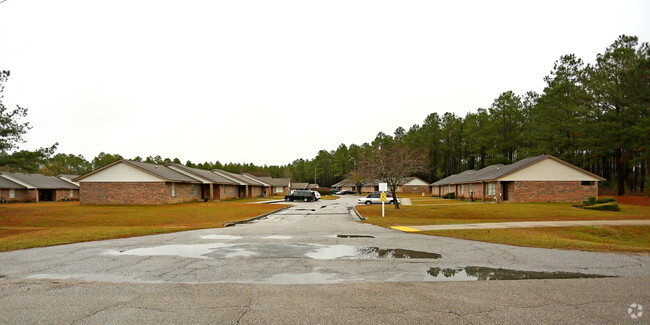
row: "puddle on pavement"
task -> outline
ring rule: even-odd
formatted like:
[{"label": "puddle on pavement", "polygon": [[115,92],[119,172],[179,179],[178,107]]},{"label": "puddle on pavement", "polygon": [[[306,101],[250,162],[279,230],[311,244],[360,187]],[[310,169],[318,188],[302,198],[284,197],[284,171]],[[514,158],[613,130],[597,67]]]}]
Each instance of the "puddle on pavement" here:
[{"label": "puddle on pavement", "polygon": [[374,236],[368,235],[336,235],[337,238],[375,238]]},{"label": "puddle on pavement", "polygon": [[585,278],[602,278],[607,276],[593,274],[589,274],[566,272],[551,272],[525,271],[508,269],[471,266],[460,268],[446,268],[442,269],[437,267],[430,268],[428,274],[436,278],[434,281],[462,281],[495,280],[513,280],[536,279],[562,279]]},{"label": "puddle on pavement", "polygon": [[208,244],[178,245],[168,245],[138,248],[123,251],[111,250],[104,251],[103,255],[124,256],[175,256],[202,259],[253,258],[257,259],[278,258],[307,258],[324,260],[333,259],[389,259],[393,258],[404,259],[435,259],[440,258],[441,254],[401,249],[381,249],[377,247],[370,247],[343,245],[292,244],[278,243],[247,243],[235,244],[212,243]]}]

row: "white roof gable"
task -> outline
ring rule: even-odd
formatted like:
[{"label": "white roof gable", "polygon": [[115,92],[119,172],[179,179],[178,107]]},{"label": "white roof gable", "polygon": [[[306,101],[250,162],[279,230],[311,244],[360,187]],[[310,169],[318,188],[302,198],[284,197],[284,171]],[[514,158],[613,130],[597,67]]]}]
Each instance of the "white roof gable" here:
[{"label": "white roof gable", "polygon": [[578,168],[573,168],[567,165],[552,159],[544,159],[536,163],[530,165],[512,173],[497,179],[500,181],[599,181],[599,179],[587,173],[582,171]]},{"label": "white roof gable", "polygon": [[427,186],[430,184],[417,177],[402,185],[418,185]]},{"label": "white roof gable", "polygon": [[116,164],[115,164],[88,176],[80,180],[79,183],[92,182],[165,182],[165,180],[149,173],[145,172],[126,163],[121,162]]}]

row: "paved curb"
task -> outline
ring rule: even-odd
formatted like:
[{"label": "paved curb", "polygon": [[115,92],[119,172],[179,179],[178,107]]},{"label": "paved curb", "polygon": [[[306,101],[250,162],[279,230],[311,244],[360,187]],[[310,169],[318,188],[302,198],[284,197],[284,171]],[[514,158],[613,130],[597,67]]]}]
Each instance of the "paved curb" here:
[{"label": "paved curb", "polygon": [[229,227],[234,226],[238,224],[242,224],[259,219],[263,218],[269,215],[277,213],[293,207],[294,206],[287,206],[289,207],[284,207],[280,209],[273,211],[251,218],[244,220],[235,221],[231,222],[224,223],[224,227]]},{"label": "paved curb", "polygon": [[356,205],[351,209],[349,210],[352,217],[355,221],[362,221],[367,219],[363,217],[362,217],[358,211],[356,209]]}]

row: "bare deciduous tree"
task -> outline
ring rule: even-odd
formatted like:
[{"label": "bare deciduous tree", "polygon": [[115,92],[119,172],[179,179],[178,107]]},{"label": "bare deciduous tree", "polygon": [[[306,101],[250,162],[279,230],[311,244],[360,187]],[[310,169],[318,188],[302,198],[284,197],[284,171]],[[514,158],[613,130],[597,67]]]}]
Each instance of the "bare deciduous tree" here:
[{"label": "bare deciduous tree", "polygon": [[[392,195],[396,198],[396,189],[405,178],[409,177],[418,172],[426,171],[426,160],[427,154],[423,151],[413,150],[399,142],[390,146],[386,146],[376,149],[371,153],[365,156],[363,161],[365,168],[371,176],[387,183],[389,189]],[[393,200],[396,209],[399,209],[399,204],[397,200]]]},{"label": "bare deciduous tree", "polygon": [[347,178],[351,182],[355,185],[357,192],[360,193],[362,192],[362,188],[371,181],[371,177],[367,169],[363,168],[361,168],[352,171],[348,173]]}]

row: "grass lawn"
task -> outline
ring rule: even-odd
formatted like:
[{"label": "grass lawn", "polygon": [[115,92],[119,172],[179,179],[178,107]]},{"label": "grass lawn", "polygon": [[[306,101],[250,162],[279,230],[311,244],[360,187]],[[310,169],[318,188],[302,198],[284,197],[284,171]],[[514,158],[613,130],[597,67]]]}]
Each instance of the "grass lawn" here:
[{"label": "grass lawn", "polygon": [[248,219],[284,207],[285,205],[251,204],[223,202],[199,202],[169,205],[149,206],[93,206],[81,205],[77,202],[50,202],[46,203],[34,203],[8,204],[0,206],[0,251],[65,244],[88,241],[166,233],[187,230],[222,227],[227,222]]},{"label": "grass lawn", "polygon": [[577,250],[605,252],[627,252],[649,254],[650,250],[650,226],[586,226],[584,227],[538,228],[498,229],[464,230],[425,231],[417,233],[436,236],[444,236],[488,242],[521,246]]},{"label": "grass lawn", "polygon": [[[409,206],[402,205],[399,210],[387,205],[385,218],[381,218],[381,206],[356,206],[359,213],[368,219],[363,222],[386,227],[427,225],[527,221],[611,220],[622,219],[650,219],[650,206],[629,205],[619,204],[621,211],[592,211],[571,207],[576,203],[530,203],[508,204],[467,204],[460,201],[443,200],[432,198],[438,202],[448,202],[457,204],[428,203]],[[595,226],[591,227],[538,228],[423,231],[417,234],[435,235],[522,246],[597,251],[650,252],[650,227]]]}]

